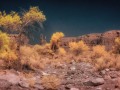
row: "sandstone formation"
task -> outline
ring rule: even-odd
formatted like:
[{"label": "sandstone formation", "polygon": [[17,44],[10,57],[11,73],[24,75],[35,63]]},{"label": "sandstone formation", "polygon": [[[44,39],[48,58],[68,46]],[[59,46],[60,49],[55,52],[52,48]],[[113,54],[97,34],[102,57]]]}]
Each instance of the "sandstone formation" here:
[{"label": "sandstone formation", "polygon": [[120,30],[110,30],[112,31],[108,31],[103,33],[98,33],[88,34],[76,37],[65,37],[61,39],[61,46],[66,47],[68,47],[68,43],[71,42],[75,41],[76,42],[81,41],[79,40],[83,40],[86,44],[90,46],[101,45],[105,45],[106,49],[106,50],[110,50],[115,43],[114,40],[115,42],[115,38],[120,37]]}]

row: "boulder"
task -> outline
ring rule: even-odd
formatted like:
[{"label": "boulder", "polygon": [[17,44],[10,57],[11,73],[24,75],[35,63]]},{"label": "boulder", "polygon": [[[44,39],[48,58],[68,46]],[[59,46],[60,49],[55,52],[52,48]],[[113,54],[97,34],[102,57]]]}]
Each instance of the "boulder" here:
[{"label": "boulder", "polygon": [[98,86],[104,84],[105,80],[102,78],[95,78],[91,79],[87,81],[86,80],[83,84],[86,86]]}]

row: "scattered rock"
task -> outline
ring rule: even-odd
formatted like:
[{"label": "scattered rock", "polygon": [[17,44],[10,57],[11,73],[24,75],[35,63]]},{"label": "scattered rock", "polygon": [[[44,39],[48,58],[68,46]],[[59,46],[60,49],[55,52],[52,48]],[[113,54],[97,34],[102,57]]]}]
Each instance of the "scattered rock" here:
[{"label": "scattered rock", "polygon": [[119,77],[117,76],[119,75],[115,72],[112,72],[109,74],[112,79],[115,78]]},{"label": "scattered rock", "polygon": [[94,78],[96,79],[92,79],[85,82],[83,84],[87,86],[98,86],[104,84],[104,82],[105,82],[103,78]]},{"label": "scattered rock", "polygon": [[115,71],[117,69],[113,68],[110,68],[110,71]]},{"label": "scattered rock", "polygon": [[14,84],[18,84],[20,80],[20,77],[16,75],[13,73],[7,73],[4,75],[0,75],[0,79],[2,79],[6,80],[11,83]]},{"label": "scattered rock", "polygon": [[12,84],[6,80],[0,79],[0,89],[3,88],[9,88]]},{"label": "scattered rock", "polygon": [[104,82],[105,82],[103,78],[95,78],[97,79],[92,79],[91,82],[94,83],[92,84],[96,86],[104,84]]},{"label": "scattered rock", "polygon": [[105,69],[104,71],[103,69],[100,73],[101,75],[105,75],[106,73]]},{"label": "scattered rock", "polygon": [[107,72],[111,70],[107,68],[107,69],[104,70],[107,71]]},{"label": "scattered rock", "polygon": [[101,89],[103,88],[100,87],[96,88],[96,90],[103,90]]},{"label": "scattered rock", "polygon": [[44,90],[44,87],[40,85],[36,84],[35,86],[34,84],[34,88],[36,88],[40,90]]},{"label": "scattered rock", "polygon": [[108,75],[105,75],[104,78],[106,80],[110,80],[112,78]]},{"label": "scattered rock", "polygon": [[20,81],[19,84],[21,87],[28,88],[29,86],[29,84],[26,79],[24,79]]},{"label": "scattered rock", "polygon": [[69,90],[80,90],[77,88],[72,88]]},{"label": "scattered rock", "polygon": [[73,71],[76,70],[75,66],[73,66],[69,68]]}]

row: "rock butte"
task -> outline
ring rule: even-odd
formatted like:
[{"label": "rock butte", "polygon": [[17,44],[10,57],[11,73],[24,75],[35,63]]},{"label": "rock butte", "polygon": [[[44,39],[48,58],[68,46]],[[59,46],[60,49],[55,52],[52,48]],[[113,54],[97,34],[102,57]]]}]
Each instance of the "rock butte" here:
[{"label": "rock butte", "polygon": [[81,40],[82,40],[89,46],[101,45],[105,45],[106,49],[106,50],[110,50],[115,43],[114,40],[115,42],[115,38],[120,37],[120,30],[110,30],[112,31],[107,31],[103,33],[96,33],[88,34],[76,37],[65,37],[61,39],[61,46],[64,47],[68,47],[68,43],[71,42],[77,42]]}]

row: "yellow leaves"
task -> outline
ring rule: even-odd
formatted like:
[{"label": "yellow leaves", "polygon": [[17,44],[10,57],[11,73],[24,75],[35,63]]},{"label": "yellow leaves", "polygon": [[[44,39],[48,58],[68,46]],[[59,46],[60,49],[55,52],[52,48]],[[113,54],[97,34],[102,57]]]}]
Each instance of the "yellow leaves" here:
[{"label": "yellow leaves", "polygon": [[64,38],[64,33],[60,32],[57,32],[53,34],[51,38],[50,42],[58,42],[63,36]]},{"label": "yellow leaves", "polygon": [[2,58],[4,60],[8,61],[12,61],[17,60],[17,55],[15,54],[16,53],[10,50],[8,51],[4,51],[1,53],[0,54],[0,58]]},{"label": "yellow leaves", "polygon": [[46,18],[42,11],[40,11],[38,7],[30,7],[29,11],[24,13],[23,15],[23,19],[22,19],[24,23],[26,23],[31,21],[35,21],[42,22],[46,20]]},{"label": "yellow leaves", "polygon": [[55,51],[59,48],[61,38],[64,37],[64,33],[60,32],[57,32],[53,34],[50,41],[51,47],[52,50]]},{"label": "yellow leaves", "polygon": [[10,61],[15,60],[17,59],[17,55],[15,54],[16,53],[11,50],[9,44],[10,46],[10,40],[7,34],[2,32],[0,32],[0,58],[2,58],[2,59]]},{"label": "yellow leaves", "polygon": [[7,50],[9,49],[9,46],[10,40],[7,34],[5,33],[0,32],[0,51]]},{"label": "yellow leaves", "polygon": [[18,13],[11,11],[13,12],[11,12],[8,14],[5,13],[7,12],[0,12],[0,26],[4,27],[5,29],[9,29],[16,30],[17,27],[20,26],[21,22],[22,23],[20,16],[19,17]]},{"label": "yellow leaves", "polygon": [[17,31],[22,29],[22,31],[24,27],[33,23],[33,22],[37,22],[41,23],[46,20],[46,18],[42,11],[40,11],[38,7],[30,7],[29,11],[28,11],[24,13],[22,14],[24,15],[20,15],[16,12],[12,11],[8,14],[7,15],[5,11],[1,12],[0,13],[0,27],[4,28],[6,30],[12,30],[13,32],[13,30]]}]

